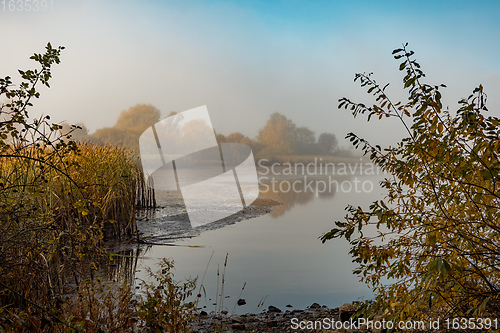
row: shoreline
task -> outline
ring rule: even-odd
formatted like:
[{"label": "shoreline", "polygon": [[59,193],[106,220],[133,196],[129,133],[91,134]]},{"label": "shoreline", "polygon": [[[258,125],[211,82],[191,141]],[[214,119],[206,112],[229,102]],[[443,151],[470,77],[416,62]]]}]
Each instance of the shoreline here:
[{"label": "shoreline", "polygon": [[[344,322],[349,320],[356,310],[352,304],[345,304],[339,307],[333,308],[322,306],[317,303],[314,303],[303,310],[297,309],[284,311],[273,306],[269,306],[266,311],[259,313],[251,313],[240,315],[230,315],[212,312],[208,313],[201,311],[192,326],[194,332],[201,333],[205,333],[217,331],[226,332],[257,332],[261,333],[276,332],[292,332],[303,331],[320,333],[327,332],[342,332],[333,327],[327,328],[325,324],[323,328],[313,329],[309,329],[305,327],[306,323],[317,321],[323,321],[331,323],[339,321]],[[358,329],[360,330],[349,330],[352,332],[378,332],[374,330]],[[301,329],[299,325],[302,321],[304,328]]]},{"label": "shoreline", "polygon": [[245,220],[249,220],[270,213],[273,207],[283,205],[279,201],[269,198],[258,198],[249,206],[238,212],[223,219],[192,229],[181,194],[178,192],[165,192],[157,191],[157,202],[166,203],[154,209],[139,210],[136,217],[140,240],[140,244],[149,245],[164,245],[169,244],[199,236],[202,233],[209,230],[215,230]]},{"label": "shoreline", "polygon": [[[237,213],[215,222],[196,228],[191,227],[182,197],[179,192],[157,192],[158,202],[167,203],[155,209],[139,211],[137,215],[137,223],[140,234],[140,245],[170,245],[174,246],[177,242],[196,237],[206,231],[219,229],[223,227],[271,213],[272,208],[284,204],[274,199],[259,197],[249,206]],[[340,307],[332,308],[314,303],[304,309],[291,309],[291,305],[282,310],[271,305],[259,313],[230,314],[226,311],[214,312],[216,311],[207,312],[202,308],[198,308],[195,319],[192,324],[193,331],[198,333],[219,332],[295,332],[304,330],[292,328],[292,319],[298,322],[321,320],[325,318],[337,321],[342,317],[349,318],[354,312],[353,304],[345,304]],[[338,332],[338,330],[328,329],[329,330],[305,330],[309,332]]]}]

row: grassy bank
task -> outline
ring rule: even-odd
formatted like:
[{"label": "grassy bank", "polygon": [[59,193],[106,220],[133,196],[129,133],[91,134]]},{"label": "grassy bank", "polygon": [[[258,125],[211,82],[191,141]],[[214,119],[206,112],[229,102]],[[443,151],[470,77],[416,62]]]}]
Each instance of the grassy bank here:
[{"label": "grassy bank", "polygon": [[144,284],[146,299],[134,299],[130,284],[123,276],[118,283],[104,282],[97,278],[99,268],[109,266],[113,256],[105,251],[104,243],[105,239],[124,239],[138,236],[135,215],[136,207],[154,207],[154,193],[146,187],[137,155],[129,150],[118,147],[74,142],[69,132],[82,128],[74,125],[65,130],[61,124],[52,123],[49,116],[30,118],[28,110],[39,97],[38,86],[50,87],[51,67],[60,62],[59,56],[64,47],[53,48],[49,42],[43,54],[34,54],[30,57],[38,66],[34,69],[17,71],[21,77],[20,84],[14,84],[10,76],[0,77],[0,332],[110,332],[167,331],[183,332],[191,316],[192,304],[184,301],[193,289],[191,281],[179,284],[172,280],[171,261],[163,261],[159,274],[153,275],[157,284]]},{"label": "grassy bank", "polygon": [[110,238],[134,237],[136,233],[135,210],[138,204],[151,203],[151,193],[145,188],[142,173],[137,157],[128,150],[117,147],[92,145],[83,143],[74,145],[68,150],[36,146],[11,146],[3,151],[0,160],[0,325],[10,323],[14,317],[32,316],[52,322],[51,314],[64,302],[65,296],[78,288],[82,281],[92,277],[102,261],[108,259],[103,247],[103,240]]}]

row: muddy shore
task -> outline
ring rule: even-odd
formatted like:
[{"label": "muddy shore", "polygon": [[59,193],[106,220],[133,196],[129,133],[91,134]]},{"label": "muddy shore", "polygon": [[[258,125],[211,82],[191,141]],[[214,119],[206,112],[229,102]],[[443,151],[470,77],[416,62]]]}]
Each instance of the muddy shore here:
[{"label": "muddy shore", "polygon": [[144,244],[167,244],[190,238],[196,237],[205,231],[218,229],[245,220],[252,219],[271,212],[272,208],[282,204],[274,199],[258,198],[249,206],[237,213],[220,220],[205,225],[197,228],[192,228],[186,210],[183,200],[179,192],[165,192],[157,191],[156,195],[156,199],[159,204],[159,208],[139,211],[137,215],[137,223],[141,241]]}]

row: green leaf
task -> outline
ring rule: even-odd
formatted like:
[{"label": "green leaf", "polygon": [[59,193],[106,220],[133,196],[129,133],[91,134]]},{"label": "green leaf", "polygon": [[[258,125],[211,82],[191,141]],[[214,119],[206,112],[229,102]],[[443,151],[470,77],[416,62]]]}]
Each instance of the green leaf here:
[{"label": "green leaf", "polygon": [[492,179],[492,175],[490,171],[488,170],[483,170],[482,172],[481,170],[481,175],[483,179],[483,180],[487,181]]}]

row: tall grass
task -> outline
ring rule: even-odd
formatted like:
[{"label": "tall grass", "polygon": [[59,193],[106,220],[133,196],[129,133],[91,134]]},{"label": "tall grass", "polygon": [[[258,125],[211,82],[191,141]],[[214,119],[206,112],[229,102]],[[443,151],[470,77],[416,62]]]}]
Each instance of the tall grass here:
[{"label": "tall grass", "polygon": [[[138,159],[133,153],[123,148],[112,146],[103,146],[85,143],[80,143],[76,151],[62,157],[57,163],[58,169],[63,170],[64,174],[39,162],[50,161],[52,152],[48,149],[44,154],[35,156],[34,152],[28,151],[21,157],[4,158],[0,159],[0,179],[2,179],[3,189],[0,193],[0,201],[2,216],[8,220],[19,219],[19,214],[28,219],[37,219],[39,223],[50,221],[67,230],[82,224],[91,227],[97,223],[105,227],[104,236],[110,238],[125,235],[130,236],[136,232],[135,207],[152,203],[151,193],[145,187]],[[9,211],[19,213],[10,216]]]},{"label": "tall grass", "polygon": [[138,158],[131,152],[123,148],[82,143],[75,143],[71,149],[35,145],[13,146],[2,153],[0,160],[0,324],[13,313],[29,315],[38,314],[50,322],[54,313],[64,301],[64,297],[98,269],[100,261],[107,256],[102,245],[104,240],[111,238],[133,237],[138,234],[134,210],[143,203],[152,204],[153,199],[142,197],[153,194],[146,190]]},{"label": "tall grass", "polygon": [[[68,133],[62,133],[63,126],[50,122],[50,115],[31,120],[28,111],[41,94],[36,90],[40,84],[50,88],[51,67],[60,62],[59,56],[64,47],[53,48],[49,42],[43,54],[34,53],[30,58],[38,65],[34,70],[17,70],[21,77],[21,84],[14,84],[9,76],[0,79],[0,105],[0,332],[58,332],[107,331],[112,325],[115,331],[129,331],[132,309],[126,308],[131,299],[130,285],[125,284],[117,294],[108,293],[106,288],[96,291],[97,286],[93,277],[100,264],[108,262],[102,240],[138,235],[134,209],[138,206],[154,206],[154,194],[146,188],[137,157],[133,153],[122,148],[81,143],[70,140],[70,132],[79,128],[73,125]],[[89,303],[80,302],[85,294]],[[78,295],[78,300],[71,299],[71,295]],[[104,321],[102,327],[97,321]]]}]

